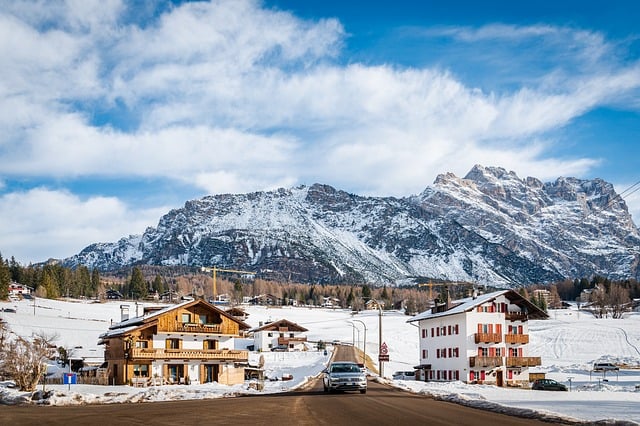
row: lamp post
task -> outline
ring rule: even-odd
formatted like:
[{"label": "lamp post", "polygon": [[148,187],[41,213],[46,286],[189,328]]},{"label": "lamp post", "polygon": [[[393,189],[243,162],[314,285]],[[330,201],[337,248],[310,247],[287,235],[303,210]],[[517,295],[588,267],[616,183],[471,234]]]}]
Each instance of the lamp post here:
[{"label": "lamp post", "polygon": [[[355,324],[352,323],[354,322],[349,321],[350,325],[352,325],[352,342],[354,347],[356,347],[359,345],[360,339],[360,333],[359,328],[357,328]],[[359,333],[358,334],[357,342],[355,339],[355,332]]]},{"label": "lamp post", "polygon": [[358,322],[362,324],[364,329],[364,333],[363,352],[363,364],[365,367],[366,369],[366,338],[367,328],[364,322],[360,320],[355,319],[352,321]]}]

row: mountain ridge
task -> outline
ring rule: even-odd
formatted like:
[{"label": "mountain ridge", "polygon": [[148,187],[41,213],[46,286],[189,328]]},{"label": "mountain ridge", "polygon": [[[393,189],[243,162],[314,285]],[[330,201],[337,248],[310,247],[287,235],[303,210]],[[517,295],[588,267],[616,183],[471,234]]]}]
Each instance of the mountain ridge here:
[{"label": "mountain ridge", "polygon": [[600,179],[586,180],[562,177],[547,183],[531,177],[523,179],[502,168],[476,165],[463,179],[451,173],[440,174],[421,194],[403,198],[358,196],[323,184],[240,194],[212,195],[189,201],[161,217],[156,227],[149,227],[142,235],[125,237],[114,243],[95,243],[62,262],[66,266],[82,265],[108,270],[139,264],[213,266],[259,271],[265,277],[313,283],[402,283],[425,279],[444,279],[454,281],[469,281],[501,287],[512,287],[597,274],[617,278],[637,278],[640,255],[640,234],[629,213],[623,199],[616,194],[611,184]]}]

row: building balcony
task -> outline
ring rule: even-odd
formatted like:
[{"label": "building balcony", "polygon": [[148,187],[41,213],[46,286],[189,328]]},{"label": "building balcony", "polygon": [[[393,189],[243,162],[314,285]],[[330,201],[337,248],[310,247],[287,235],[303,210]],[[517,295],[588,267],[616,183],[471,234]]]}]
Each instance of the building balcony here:
[{"label": "building balcony", "polygon": [[475,356],[469,358],[469,363],[470,367],[497,367],[503,365],[503,357],[487,357]]},{"label": "building balcony", "polygon": [[529,335],[527,334],[506,334],[505,337],[505,342],[508,344],[528,344],[529,342]]},{"label": "building balcony", "polygon": [[287,345],[287,347],[290,343],[294,343],[293,344],[306,342],[307,340],[306,336],[299,336],[295,337],[279,337],[278,340],[278,345]]},{"label": "building balcony", "polygon": [[164,349],[142,348],[132,348],[130,351],[130,360],[142,359],[151,360],[159,359],[203,360],[238,361],[248,361],[248,351],[242,350],[213,349],[209,350],[185,349]]},{"label": "building balcony", "polygon": [[475,342],[476,344],[481,343],[498,343],[502,342],[502,335],[498,333],[475,333]]},{"label": "building balcony", "polygon": [[167,330],[162,331],[195,334],[206,334],[229,335],[239,335],[239,329],[231,325],[219,324],[183,323],[177,322]]},{"label": "building balcony", "polygon": [[528,320],[528,316],[526,313],[520,312],[506,312],[505,315],[505,319],[509,321],[526,321]]},{"label": "building balcony", "polygon": [[506,357],[506,367],[526,367],[541,366],[541,357]]}]

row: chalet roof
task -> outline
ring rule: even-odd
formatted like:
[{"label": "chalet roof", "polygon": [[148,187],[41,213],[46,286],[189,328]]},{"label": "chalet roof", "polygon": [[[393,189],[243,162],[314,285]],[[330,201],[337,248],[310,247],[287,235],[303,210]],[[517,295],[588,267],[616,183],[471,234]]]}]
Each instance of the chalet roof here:
[{"label": "chalet roof", "polygon": [[205,305],[208,309],[216,311],[222,315],[239,324],[241,330],[248,330],[250,326],[232,315],[201,299],[196,299],[198,300],[187,301],[145,314],[142,316],[132,318],[110,326],[108,331],[99,337],[102,338],[117,336],[139,328],[144,328],[154,323],[156,319],[165,314],[174,310],[182,308],[186,308],[200,304]]},{"label": "chalet roof", "polygon": [[242,309],[237,307],[232,307],[228,309],[227,308],[226,312],[231,315],[236,316],[248,316],[248,313]]},{"label": "chalet roof", "polygon": [[260,327],[250,330],[251,332],[264,331],[279,331],[280,328],[286,328],[291,331],[305,332],[309,330],[297,324],[285,319],[280,320],[271,322]]},{"label": "chalet roof", "polygon": [[425,311],[411,318],[406,322],[413,322],[428,319],[443,317],[471,311],[481,305],[494,300],[498,297],[503,296],[507,298],[510,302],[519,306],[524,311],[528,313],[529,318],[534,319],[544,319],[549,318],[547,314],[535,305],[513,290],[503,290],[480,295],[474,298],[470,297],[454,301],[452,307],[446,311],[433,313],[432,310]]}]

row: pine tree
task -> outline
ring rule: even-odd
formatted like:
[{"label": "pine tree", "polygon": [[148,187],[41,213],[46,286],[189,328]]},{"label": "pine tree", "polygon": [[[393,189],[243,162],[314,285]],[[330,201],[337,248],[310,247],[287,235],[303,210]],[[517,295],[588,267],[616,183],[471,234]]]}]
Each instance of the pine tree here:
[{"label": "pine tree", "polygon": [[138,299],[146,297],[148,293],[147,286],[143,275],[141,271],[138,267],[134,267],[132,271],[132,277],[131,275],[130,285],[129,289],[134,299]]},{"label": "pine tree", "polygon": [[8,265],[7,266],[0,253],[0,300],[4,300],[8,298],[8,293],[11,277]]}]

